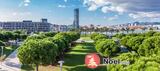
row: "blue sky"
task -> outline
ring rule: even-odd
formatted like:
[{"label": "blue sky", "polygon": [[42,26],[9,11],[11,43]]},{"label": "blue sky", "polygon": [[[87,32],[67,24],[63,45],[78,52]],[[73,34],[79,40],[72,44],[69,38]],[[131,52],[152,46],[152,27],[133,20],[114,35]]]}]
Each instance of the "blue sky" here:
[{"label": "blue sky", "polygon": [[155,21],[160,21],[160,1],[156,0],[111,0],[0,0],[0,21],[18,21],[27,20],[40,21],[41,18],[47,18],[49,21],[50,22],[54,24],[72,24],[73,22],[73,9],[75,8],[79,8],[80,10],[80,24],[83,25],[93,24],[98,25],[109,25],[122,24],[130,22],[139,21],[148,21],[146,22]]}]

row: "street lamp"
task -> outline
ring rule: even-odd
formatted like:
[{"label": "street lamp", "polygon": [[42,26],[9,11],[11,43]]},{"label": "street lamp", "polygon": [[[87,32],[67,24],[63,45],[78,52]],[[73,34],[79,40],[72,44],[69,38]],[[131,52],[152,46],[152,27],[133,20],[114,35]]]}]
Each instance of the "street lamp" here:
[{"label": "street lamp", "polygon": [[62,71],[62,68],[64,61],[60,60],[62,61],[58,61],[58,62],[60,65],[60,71]]},{"label": "street lamp", "polygon": [[2,52],[1,51],[1,56],[3,56],[3,48],[5,47],[1,46]]}]

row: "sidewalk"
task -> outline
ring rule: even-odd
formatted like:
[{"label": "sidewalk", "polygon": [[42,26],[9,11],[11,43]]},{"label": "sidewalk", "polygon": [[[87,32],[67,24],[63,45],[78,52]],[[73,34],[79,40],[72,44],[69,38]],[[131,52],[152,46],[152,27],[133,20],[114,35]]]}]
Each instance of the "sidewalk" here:
[{"label": "sidewalk", "polygon": [[17,50],[14,51],[14,52],[7,57],[4,61],[0,63],[0,71],[21,71],[21,65],[17,56]]}]

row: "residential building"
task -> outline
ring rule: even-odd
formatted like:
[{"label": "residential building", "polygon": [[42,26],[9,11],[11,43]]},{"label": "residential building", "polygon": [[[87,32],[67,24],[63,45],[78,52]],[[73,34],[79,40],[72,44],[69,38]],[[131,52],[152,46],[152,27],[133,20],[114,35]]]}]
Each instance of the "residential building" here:
[{"label": "residential building", "polygon": [[30,20],[24,20],[21,22],[0,22],[0,29],[8,30],[12,30],[10,31],[15,30],[24,30],[28,32],[26,33],[39,32],[49,32],[50,30],[50,26],[51,24],[47,22],[47,19],[42,19],[41,22],[33,22]]},{"label": "residential building", "polygon": [[52,24],[51,27],[51,31],[56,32],[65,32],[69,30],[67,29],[69,29],[67,25],[62,25]]}]

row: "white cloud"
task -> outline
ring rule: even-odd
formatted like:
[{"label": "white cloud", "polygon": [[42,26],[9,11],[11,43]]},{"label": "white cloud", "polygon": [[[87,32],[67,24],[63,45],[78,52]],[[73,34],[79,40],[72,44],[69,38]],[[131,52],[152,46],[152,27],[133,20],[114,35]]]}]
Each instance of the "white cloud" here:
[{"label": "white cloud", "polygon": [[120,6],[119,4],[119,6],[109,1],[105,0],[84,0],[83,4],[87,6],[88,6],[88,10],[90,11],[94,11],[98,9],[98,8],[102,8],[101,9],[103,13],[107,13],[109,11],[113,12],[113,11],[117,12],[122,13],[125,11],[121,6],[124,6],[122,5]]},{"label": "white cloud", "polygon": [[66,8],[66,5],[58,5],[59,8]]},{"label": "white cloud", "polygon": [[95,5],[93,5],[89,7],[88,10],[91,11],[95,11],[98,7]]},{"label": "white cloud", "polygon": [[88,7],[89,7],[88,10],[90,11],[94,11],[101,7],[105,5],[110,4],[110,2],[107,2],[103,0],[84,0],[83,4]]},{"label": "white cloud", "polygon": [[159,5],[160,1],[158,0],[146,0],[148,1],[144,0],[129,0],[131,1],[125,0],[84,0],[83,4],[87,7],[88,7],[89,12],[90,11],[94,11],[98,9],[102,9],[100,10],[104,13],[114,12],[120,15],[125,13],[129,15],[131,17],[135,19],[136,18],[155,18],[159,17],[160,19],[160,3]]},{"label": "white cloud", "polygon": [[69,0],[64,0],[64,2],[67,2]]},{"label": "white cloud", "polygon": [[116,8],[112,6],[108,7],[110,6],[103,6],[105,7],[101,7],[103,8],[101,9],[103,13],[106,13],[111,11],[115,11],[116,9]]},{"label": "white cloud", "polygon": [[160,18],[160,13],[156,12],[138,12],[136,13],[131,13],[128,15],[132,18],[137,19],[150,18]]},{"label": "white cloud", "polygon": [[30,3],[32,1],[28,0],[24,0],[25,3]]},{"label": "white cloud", "polygon": [[24,6],[29,6],[29,4],[27,3],[25,3]]},{"label": "white cloud", "polygon": [[26,7],[29,6],[30,2],[31,4],[31,0],[23,0],[19,5],[19,7],[26,6]]},{"label": "white cloud", "polygon": [[109,17],[108,20],[111,21],[118,19],[118,15],[114,15],[113,17]]},{"label": "white cloud", "polygon": [[31,15],[31,12],[13,12],[12,15],[15,16],[24,16]]}]

